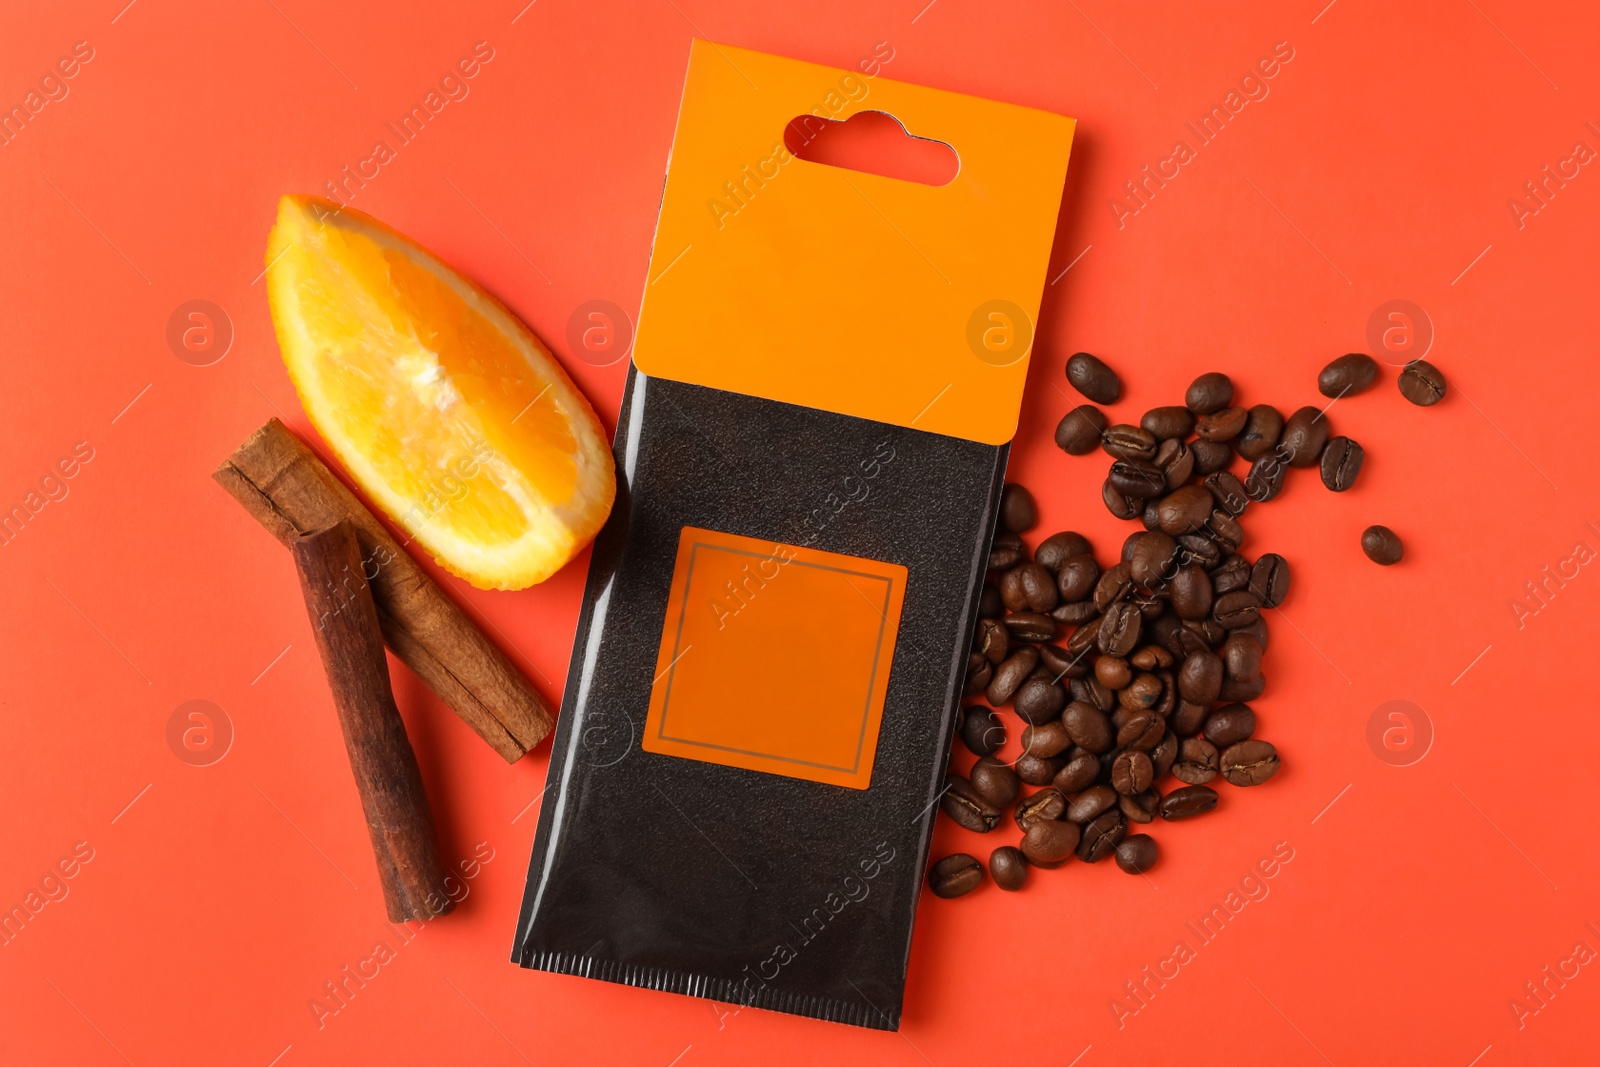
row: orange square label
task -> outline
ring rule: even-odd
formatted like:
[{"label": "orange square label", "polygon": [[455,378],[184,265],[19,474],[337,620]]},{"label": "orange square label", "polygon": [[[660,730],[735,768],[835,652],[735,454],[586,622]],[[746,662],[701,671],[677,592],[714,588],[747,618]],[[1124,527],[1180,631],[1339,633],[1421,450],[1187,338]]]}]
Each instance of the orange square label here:
[{"label": "orange square label", "polygon": [[861,789],[869,785],[908,572],[903,566],[686,526],[681,533],[643,741],[645,751]]}]

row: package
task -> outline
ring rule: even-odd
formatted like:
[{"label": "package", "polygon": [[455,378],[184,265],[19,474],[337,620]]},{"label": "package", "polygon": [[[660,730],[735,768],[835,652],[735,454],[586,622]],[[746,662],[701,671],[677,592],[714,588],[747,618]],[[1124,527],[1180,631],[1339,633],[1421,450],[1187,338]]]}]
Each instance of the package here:
[{"label": "package", "polygon": [[[898,1028],[914,919],[1059,205],[1074,123],[1062,116],[698,41],[692,52],[614,447],[619,480],[616,508],[595,544],[513,952],[517,964],[888,1030]],[[889,113],[912,135],[949,144],[960,160],[956,177],[942,187],[806,161],[785,145],[785,132],[866,111]]]}]

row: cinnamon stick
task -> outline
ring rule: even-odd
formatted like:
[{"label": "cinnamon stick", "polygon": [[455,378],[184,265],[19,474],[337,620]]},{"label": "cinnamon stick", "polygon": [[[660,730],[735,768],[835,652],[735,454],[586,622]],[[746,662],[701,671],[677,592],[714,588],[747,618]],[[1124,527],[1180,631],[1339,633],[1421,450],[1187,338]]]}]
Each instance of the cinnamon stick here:
[{"label": "cinnamon stick", "polygon": [[275,417],[248,438],[214,473],[212,477],[284,545],[292,545],[299,536],[347,520],[354,529],[384,637],[390,648],[450,707],[509,763],[517,760],[550,732],[554,719],[548,704],[506,657],[395,541],[385,528],[316,454]]},{"label": "cinnamon stick", "polygon": [[304,598],[333,696],[372,843],[390,921],[425,920],[451,911],[455,903],[446,891],[432,821],[417,761],[394,701],[377,613],[362,567],[363,556],[351,524],[342,522],[325,530],[298,537],[292,546]]}]

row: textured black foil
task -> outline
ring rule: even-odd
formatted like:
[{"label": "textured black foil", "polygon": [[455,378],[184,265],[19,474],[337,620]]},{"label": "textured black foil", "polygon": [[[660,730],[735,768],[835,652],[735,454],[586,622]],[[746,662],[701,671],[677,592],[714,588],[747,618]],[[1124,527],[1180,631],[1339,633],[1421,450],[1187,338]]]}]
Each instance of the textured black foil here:
[{"label": "textured black foil", "polygon": [[[512,957],[517,964],[891,1031],[899,1026],[913,923],[1009,449],[643,375],[631,368],[614,445],[619,485],[616,506],[594,546]],[[687,525],[905,565],[909,573],[870,787],[860,790],[645,752],[640,748],[679,537]]]}]

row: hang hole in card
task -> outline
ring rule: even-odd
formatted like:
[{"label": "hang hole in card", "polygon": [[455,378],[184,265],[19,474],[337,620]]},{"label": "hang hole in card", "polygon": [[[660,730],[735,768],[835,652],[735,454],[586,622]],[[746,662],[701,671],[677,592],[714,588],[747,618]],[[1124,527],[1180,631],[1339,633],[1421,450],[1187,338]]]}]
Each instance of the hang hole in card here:
[{"label": "hang hole in card", "polygon": [[784,131],[784,145],[795,157],[803,161],[938,187],[950,184],[960,171],[960,159],[951,145],[939,140],[915,135],[895,116],[878,109],[857,112],[844,121],[827,119],[814,114],[799,115],[790,121]]}]

